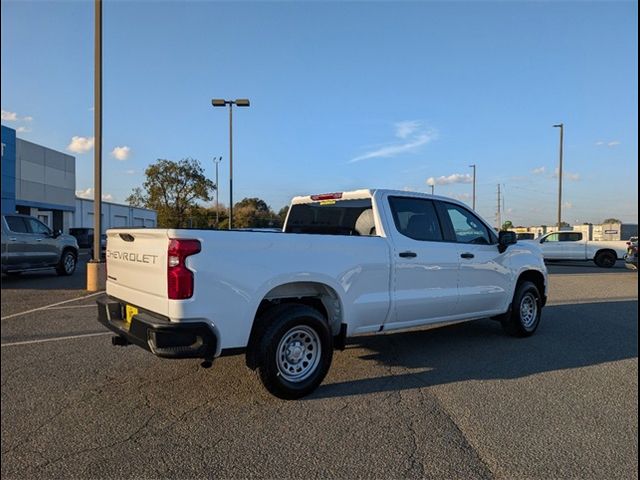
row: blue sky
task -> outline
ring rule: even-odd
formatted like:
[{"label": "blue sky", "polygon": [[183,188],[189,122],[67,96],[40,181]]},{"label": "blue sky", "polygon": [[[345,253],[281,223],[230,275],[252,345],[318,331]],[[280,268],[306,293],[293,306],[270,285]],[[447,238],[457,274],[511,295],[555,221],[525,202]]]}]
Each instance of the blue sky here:
[{"label": "blue sky", "polygon": [[[551,125],[565,122],[564,221],[597,223],[610,216],[637,223],[638,212],[637,73],[637,4],[633,2],[348,2],[106,2],[104,6],[104,172],[103,191],[119,202],[144,181],[144,167],[159,158],[198,158],[214,178],[213,156],[224,156],[220,171],[220,200],[228,202],[228,112],[211,107],[211,97],[250,98],[252,107],[234,110],[234,199],[258,195],[278,211],[293,195],[369,187],[430,191],[429,178],[436,192],[471,202],[470,164],[477,164],[477,210],[492,223],[495,217],[497,183],[502,185],[507,218],[518,224],[552,224],[556,221],[558,133]],[[92,187],[93,83],[93,2],[22,2],[2,0],[2,124],[18,129],[19,137],[76,155],[78,191]]]}]

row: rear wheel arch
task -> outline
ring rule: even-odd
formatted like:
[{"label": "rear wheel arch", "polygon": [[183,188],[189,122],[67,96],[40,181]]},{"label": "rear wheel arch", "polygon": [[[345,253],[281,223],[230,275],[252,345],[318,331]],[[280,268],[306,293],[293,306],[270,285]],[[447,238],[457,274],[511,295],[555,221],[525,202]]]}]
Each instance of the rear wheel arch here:
[{"label": "rear wheel arch", "polygon": [[340,335],[344,314],[341,299],[336,291],[329,285],[319,282],[294,282],[280,285],[270,290],[262,299],[254,315],[253,322],[246,351],[246,363],[249,368],[254,369],[258,366],[256,355],[261,337],[267,328],[277,319],[279,312],[283,311],[283,306],[294,304],[303,305],[313,308],[324,317],[332,336]]}]

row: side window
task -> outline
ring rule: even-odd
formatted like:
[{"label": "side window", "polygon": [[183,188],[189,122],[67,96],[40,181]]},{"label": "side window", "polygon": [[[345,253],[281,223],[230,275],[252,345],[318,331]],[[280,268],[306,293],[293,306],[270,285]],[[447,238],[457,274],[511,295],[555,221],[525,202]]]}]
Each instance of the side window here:
[{"label": "side window", "polygon": [[422,241],[442,241],[443,237],[439,222],[433,202],[431,200],[406,197],[390,197],[389,201],[396,229],[403,235],[412,239]]},{"label": "side window", "polygon": [[568,233],[565,233],[559,234],[560,238],[560,241],[565,242],[573,242],[582,240],[582,233],[578,232],[572,232]]},{"label": "side window", "polygon": [[547,237],[546,236],[545,242],[558,242],[559,240],[559,234],[555,233],[553,234],[552,234]]},{"label": "side window", "polygon": [[443,203],[443,208],[451,223],[455,237],[455,241],[459,243],[480,244],[490,244],[494,242],[488,230],[480,220],[471,212],[460,206],[448,203]]},{"label": "side window", "polygon": [[5,219],[9,228],[12,232],[19,233],[29,233],[28,229],[23,217],[11,216],[6,216]]},{"label": "side window", "polygon": [[37,220],[32,218],[27,218],[29,219],[26,219],[29,226],[31,232],[35,234],[50,234],[51,232],[49,228],[41,222]]}]

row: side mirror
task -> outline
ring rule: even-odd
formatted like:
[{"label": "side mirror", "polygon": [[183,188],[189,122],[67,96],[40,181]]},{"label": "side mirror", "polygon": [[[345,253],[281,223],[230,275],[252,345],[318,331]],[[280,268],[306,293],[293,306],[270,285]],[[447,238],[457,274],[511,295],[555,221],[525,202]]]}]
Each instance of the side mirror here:
[{"label": "side mirror", "polygon": [[509,231],[500,231],[498,238],[498,249],[500,253],[503,253],[507,248],[510,245],[517,243],[517,236],[515,232]]},{"label": "side mirror", "polygon": [[57,238],[62,235],[62,231],[60,230],[54,230],[51,235],[53,239]]}]

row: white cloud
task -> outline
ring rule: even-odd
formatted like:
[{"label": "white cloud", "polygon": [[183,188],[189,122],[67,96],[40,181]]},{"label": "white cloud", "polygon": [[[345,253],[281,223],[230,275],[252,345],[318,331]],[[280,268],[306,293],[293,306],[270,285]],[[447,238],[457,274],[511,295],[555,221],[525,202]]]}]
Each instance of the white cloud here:
[{"label": "white cloud", "polygon": [[[82,198],[94,200],[94,189],[90,187],[87,188],[83,190],[76,190],[76,196]],[[102,200],[107,201],[111,201],[113,200],[113,196],[111,194],[107,193],[103,193],[102,196]]]},{"label": "white cloud", "polygon": [[130,169],[125,171],[125,173],[128,175],[134,175],[136,173],[134,169]]},{"label": "white cloud", "polygon": [[564,202],[562,206],[563,206],[564,209],[569,209],[573,208],[573,204],[571,202],[565,201],[567,202]]},{"label": "white cloud", "polygon": [[395,124],[396,132],[396,136],[403,139],[406,138],[415,132],[420,128],[421,124],[419,121],[403,121]]},{"label": "white cloud", "polygon": [[123,161],[128,159],[130,155],[131,151],[130,147],[126,146],[117,146],[111,151],[111,155],[117,159],[118,160]]},{"label": "white cloud", "polygon": [[406,121],[394,124],[396,129],[395,135],[405,141],[401,143],[380,147],[351,159],[348,163],[353,163],[374,158],[387,158],[414,151],[426,144],[437,138],[437,131],[424,129],[418,121]]},{"label": "white cloud", "polygon": [[16,130],[16,132],[21,133],[31,132],[31,129],[28,128],[24,126],[19,126]]},{"label": "white cloud", "polygon": [[85,153],[93,149],[94,143],[94,137],[73,136],[70,143],[67,147],[68,150],[74,153],[81,154]]},{"label": "white cloud", "polygon": [[450,195],[454,198],[461,201],[467,201],[472,199],[472,195],[468,193],[462,193],[460,194],[456,194]]},{"label": "white cloud", "polygon": [[4,121],[18,121],[18,116],[16,112],[11,112],[3,110],[1,110],[1,120]]},{"label": "white cloud", "polygon": [[473,179],[472,175],[468,174],[460,174],[456,173],[448,176],[442,176],[437,178],[431,177],[426,180],[427,185],[443,185],[461,183],[472,183]]},{"label": "white cloud", "polygon": [[594,144],[597,146],[602,146],[606,145],[608,147],[614,147],[618,145],[620,145],[621,142],[617,140],[612,140],[614,141],[607,141],[609,142],[602,141],[598,141]]},{"label": "white cloud", "polygon": [[536,168],[532,170],[532,173],[535,174],[544,174],[546,170],[545,166],[541,166],[541,167]]},{"label": "white cloud", "polygon": [[29,122],[33,121],[33,117],[32,116],[28,116],[20,117],[16,112],[12,112],[3,110],[1,110],[1,120],[4,121],[9,121],[14,122],[12,121],[23,122]]},{"label": "white cloud", "polygon": [[[563,171],[563,179],[571,181],[579,181],[580,179],[580,174],[578,173],[574,173],[566,171]],[[559,170],[560,169],[556,168],[553,175],[552,174],[551,178],[558,178],[559,174]]]}]

